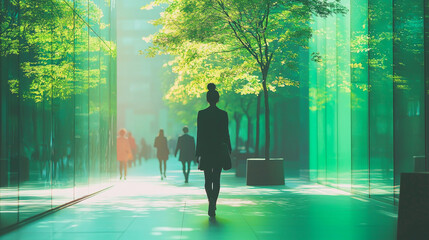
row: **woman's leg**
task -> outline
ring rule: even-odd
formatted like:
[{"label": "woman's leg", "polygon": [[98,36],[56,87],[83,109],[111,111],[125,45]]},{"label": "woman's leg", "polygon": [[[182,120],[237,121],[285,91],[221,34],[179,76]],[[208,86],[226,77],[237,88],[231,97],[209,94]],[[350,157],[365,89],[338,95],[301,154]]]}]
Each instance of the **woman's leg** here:
[{"label": "woman's leg", "polygon": [[159,160],[159,165],[160,171],[161,179],[163,179],[162,176],[163,175],[162,168],[162,160],[161,159],[157,159]]},{"label": "woman's leg", "polygon": [[127,173],[127,164],[125,161],[124,166],[124,179],[126,179]]},{"label": "woman's leg", "polygon": [[187,181],[186,168],[186,162],[184,161],[182,161],[182,168],[185,179],[185,183]]},{"label": "woman's leg", "polygon": [[164,177],[166,177],[166,161],[168,160],[163,160],[164,166]]},{"label": "woman's leg", "polygon": [[215,207],[216,205],[216,203],[219,195],[220,189],[220,180],[221,170],[223,169],[213,169],[213,191],[212,200]]},{"label": "woman's leg", "polygon": [[205,189],[207,197],[210,203],[212,198],[213,192],[213,173],[213,169],[208,169],[210,170],[204,170],[205,184]]},{"label": "woman's leg", "polygon": [[210,217],[215,216],[216,204],[220,189],[220,177],[221,169],[212,169],[208,170],[204,170],[205,180],[205,188],[206,192],[209,202],[209,209],[208,213]]},{"label": "woman's leg", "polygon": [[186,162],[187,164],[186,181],[190,180],[189,179],[190,169],[190,161]]},{"label": "woman's leg", "polygon": [[121,161],[119,161],[119,165],[120,179],[122,179],[123,165],[125,164]]}]

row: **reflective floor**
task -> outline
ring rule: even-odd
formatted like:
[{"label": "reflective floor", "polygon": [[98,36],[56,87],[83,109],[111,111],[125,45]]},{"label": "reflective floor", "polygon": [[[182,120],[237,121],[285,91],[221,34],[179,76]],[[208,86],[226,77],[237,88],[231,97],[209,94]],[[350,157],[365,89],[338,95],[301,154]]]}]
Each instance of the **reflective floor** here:
[{"label": "reflective floor", "polygon": [[394,206],[363,197],[354,196],[342,191],[295,179],[286,179],[286,186],[272,187],[246,187],[244,178],[236,178],[233,172],[224,172],[222,176],[221,196],[218,204],[216,221],[209,221],[207,214],[207,203],[203,187],[203,174],[195,169],[191,172],[190,183],[185,184],[181,170],[181,164],[175,159],[169,159],[167,177],[163,182],[157,174],[158,164],[157,160],[150,160],[129,170],[129,175],[127,181],[119,181],[110,189],[92,198],[43,218],[1,237],[0,239],[63,239],[180,239],[315,239],[319,240],[348,239],[395,239],[397,210]]}]

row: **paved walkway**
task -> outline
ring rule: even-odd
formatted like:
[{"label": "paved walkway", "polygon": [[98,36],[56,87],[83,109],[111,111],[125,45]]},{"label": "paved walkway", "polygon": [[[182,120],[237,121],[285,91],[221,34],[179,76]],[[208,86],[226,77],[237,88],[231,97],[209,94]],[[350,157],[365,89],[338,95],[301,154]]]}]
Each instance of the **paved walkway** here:
[{"label": "paved walkway", "polygon": [[150,160],[137,167],[130,170],[130,175],[126,181],[119,181],[110,189],[94,197],[38,220],[0,238],[5,240],[14,239],[44,240],[51,239],[107,240],[112,239],[199,239],[227,239],[240,240],[263,239],[332,240],[339,239],[344,240],[353,239],[372,240],[395,239],[397,210],[394,206],[365,198],[353,196],[346,192],[294,179],[286,179],[286,186],[272,187],[246,187],[244,178],[236,178],[233,172],[226,172],[222,174],[220,199],[218,203],[217,218],[215,222],[210,222],[207,213],[207,202],[203,187],[203,174],[195,169],[191,172],[190,183],[185,184],[181,171],[181,165],[174,159],[169,159],[168,164],[167,180],[161,181],[158,175],[158,164],[156,160]]}]

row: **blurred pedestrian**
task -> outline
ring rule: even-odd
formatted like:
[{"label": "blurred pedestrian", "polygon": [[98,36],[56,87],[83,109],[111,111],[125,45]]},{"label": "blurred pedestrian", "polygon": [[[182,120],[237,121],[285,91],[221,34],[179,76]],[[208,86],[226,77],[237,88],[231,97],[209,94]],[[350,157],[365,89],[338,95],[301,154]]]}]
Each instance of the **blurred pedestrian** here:
[{"label": "blurred pedestrian", "polygon": [[144,158],[144,160],[147,160],[148,158],[148,153],[147,149],[148,147],[144,138],[142,138],[140,142],[140,146],[139,157],[138,156],[139,160],[139,164],[140,166],[142,162],[142,158]]},{"label": "blurred pedestrian", "polygon": [[[164,130],[162,129],[160,129],[159,134],[155,139],[154,146],[157,150],[157,157],[159,161],[160,172],[161,176],[161,180],[163,180],[163,178],[166,178],[166,162],[168,159],[169,151],[166,138],[164,135]],[[163,165],[164,167],[161,166]]]},{"label": "blurred pedestrian", "polygon": [[127,162],[131,160],[132,158],[132,151],[129,142],[129,140],[125,137],[127,132],[125,129],[121,129],[118,134],[120,135],[117,138],[117,160],[119,163],[120,178],[121,180],[124,175],[124,180],[126,180],[127,172]]},{"label": "blurred pedestrian", "polygon": [[175,152],[175,156],[177,156],[178,151],[180,150],[179,161],[181,161],[182,162],[183,172],[185,179],[185,183],[188,183],[190,170],[190,164],[195,158],[195,142],[194,137],[188,135],[189,130],[186,126],[182,129],[184,134],[178,138],[177,144]]},{"label": "blurred pedestrian", "polygon": [[133,137],[131,132],[127,132],[129,133],[127,134],[129,143],[132,153],[132,159],[128,162],[128,166],[131,167],[136,165],[137,150],[137,146],[134,137]]}]

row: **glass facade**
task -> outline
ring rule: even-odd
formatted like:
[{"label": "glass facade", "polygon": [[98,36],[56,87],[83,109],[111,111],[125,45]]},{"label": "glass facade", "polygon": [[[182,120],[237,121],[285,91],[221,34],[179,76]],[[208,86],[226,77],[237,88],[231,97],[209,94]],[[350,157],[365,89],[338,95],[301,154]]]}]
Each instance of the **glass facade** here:
[{"label": "glass facade", "polygon": [[348,14],[325,18],[316,18],[312,24],[315,30],[314,35],[310,42],[310,53],[320,55],[320,61],[310,61],[309,66],[309,94],[310,98],[309,129],[310,180],[356,193],[392,202],[396,201],[399,194],[400,174],[404,172],[423,171],[428,169],[427,158],[428,148],[428,123],[427,118],[429,109],[428,98],[428,0],[409,1],[401,0],[381,1],[343,0],[342,3],[349,8]]},{"label": "glass facade", "polygon": [[6,227],[58,206],[102,189],[110,185],[110,180],[116,173],[116,55],[115,4],[114,0],[1,0],[0,5],[0,94],[0,228]]}]

